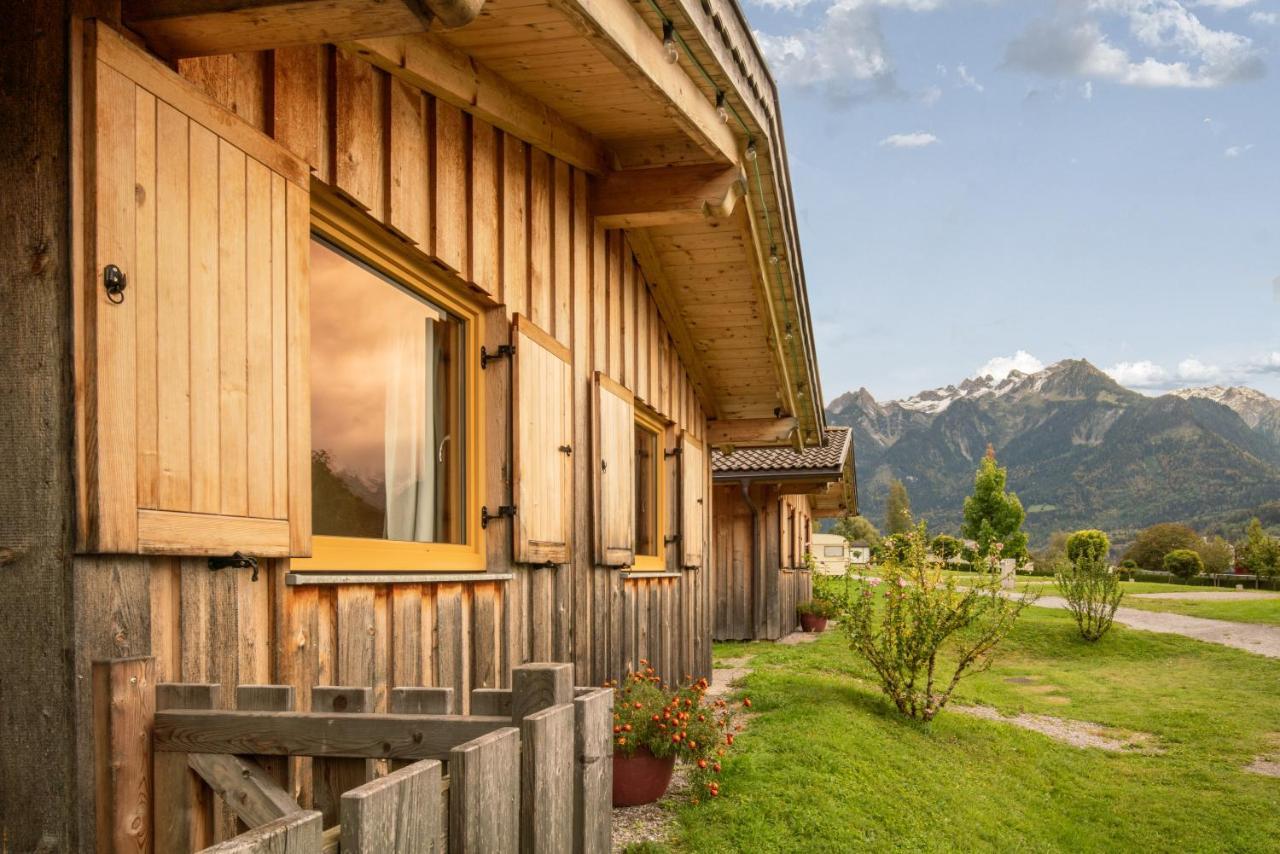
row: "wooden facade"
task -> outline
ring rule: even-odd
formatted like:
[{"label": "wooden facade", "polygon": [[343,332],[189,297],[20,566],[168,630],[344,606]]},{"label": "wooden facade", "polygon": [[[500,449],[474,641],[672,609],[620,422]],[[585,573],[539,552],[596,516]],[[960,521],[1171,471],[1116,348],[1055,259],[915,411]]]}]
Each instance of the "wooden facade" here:
[{"label": "wooden facade", "polygon": [[[163,2],[35,4],[10,22],[31,47],[4,59],[5,90],[22,93],[0,105],[17,156],[4,164],[11,222],[6,282],[17,342],[0,357],[6,408],[0,498],[15,509],[0,529],[0,592],[18,616],[0,631],[13,656],[0,670],[8,716],[1,731],[0,832],[14,850],[91,850],[96,842],[94,662],[147,655],[157,682],[293,686],[298,708],[310,708],[312,686],[369,687],[372,711],[387,712],[394,688],[450,686],[466,713],[472,689],[508,687],[512,668],[528,662],[572,662],[577,685],[598,685],[647,660],[670,680],[709,675],[723,557],[709,449],[751,435],[800,446],[822,441],[821,399],[772,83],[752,47],[740,22],[680,1],[664,13],[683,27],[688,54],[672,66],[662,57],[662,20],[632,3],[493,0],[464,28],[422,33],[422,16],[377,17],[384,4],[339,0],[342,18],[289,25],[288,4],[258,3],[265,27],[243,27],[227,4],[192,0],[182,21],[165,19]],[[310,351],[311,279],[306,254],[318,235],[386,275],[431,282],[474,332],[462,355],[469,447],[452,476],[466,481],[455,542],[419,565],[363,566],[358,549],[336,551],[313,532]],[[633,539],[632,422],[658,425],[659,539],[653,564],[641,563]],[[706,78],[727,93],[739,122],[720,123]],[[29,784],[44,805],[33,818],[15,806]],[[210,562],[235,553],[258,559],[260,572]]]},{"label": "wooden facade", "polygon": [[827,446],[800,454],[777,448],[738,448],[719,451],[713,456],[714,484],[712,547],[715,596],[713,637],[717,640],[776,640],[798,629],[797,606],[812,598],[813,532],[816,518],[856,512],[856,493],[852,488],[852,446],[848,428],[828,428]]}]

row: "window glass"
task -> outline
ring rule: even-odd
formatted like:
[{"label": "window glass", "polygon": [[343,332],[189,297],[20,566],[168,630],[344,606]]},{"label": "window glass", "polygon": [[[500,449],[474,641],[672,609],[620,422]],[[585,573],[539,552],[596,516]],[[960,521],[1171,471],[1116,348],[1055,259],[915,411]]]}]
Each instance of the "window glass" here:
[{"label": "window glass", "polygon": [[415,542],[460,543],[465,542],[464,505],[464,321],[318,239],[313,239],[311,253],[312,470],[314,529],[315,534]]},{"label": "window glass", "polygon": [[658,434],[639,423],[635,424],[635,452],[636,456],[635,475],[635,547],[637,555],[659,556],[659,545],[657,541],[659,533],[658,516],[658,487],[659,465],[661,458]]},{"label": "window glass", "polygon": [[826,545],[824,548],[824,556],[829,557],[841,557],[844,553],[844,547],[837,545]]}]

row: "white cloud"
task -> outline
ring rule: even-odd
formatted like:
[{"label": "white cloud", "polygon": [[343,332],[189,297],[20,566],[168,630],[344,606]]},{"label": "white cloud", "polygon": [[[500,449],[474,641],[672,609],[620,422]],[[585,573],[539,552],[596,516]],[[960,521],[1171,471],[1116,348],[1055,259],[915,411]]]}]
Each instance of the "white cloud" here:
[{"label": "white cloud", "polygon": [[[1206,27],[1182,0],[1091,0],[1086,4],[1060,4],[1056,16],[1035,21],[1006,48],[1006,61],[1009,66],[1047,76],[1092,78],[1137,87],[1211,88],[1262,76],[1266,70],[1250,39],[1240,34]],[[1099,20],[1104,14],[1126,19],[1130,36],[1147,55],[1136,59],[1128,49],[1113,42]]]},{"label": "white cloud", "polygon": [[1272,351],[1255,358],[1245,365],[1244,372],[1253,374],[1264,373],[1268,374],[1273,373],[1280,374],[1280,351]]},{"label": "white cloud", "polygon": [[1224,156],[1228,158],[1236,158],[1256,147],[1252,143],[1241,146],[1230,146],[1224,150]]},{"label": "white cloud", "polygon": [[1202,7],[1208,7],[1220,10],[1230,10],[1244,7],[1252,4],[1256,0],[1198,0],[1194,5]]},{"label": "white cloud", "polygon": [[975,375],[979,377],[986,376],[991,376],[997,381],[1001,380],[1008,376],[1011,371],[1017,370],[1028,374],[1038,372],[1044,368],[1043,362],[1024,350],[1019,350],[1012,356],[996,356],[977,369]]},{"label": "white cloud", "polygon": [[1280,13],[1270,12],[1254,11],[1249,16],[1250,22],[1256,25],[1263,26],[1275,26],[1280,23]]},{"label": "white cloud", "polygon": [[1177,367],[1177,376],[1179,380],[1196,383],[1211,383],[1219,381],[1223,378],[1223,373],[1218,366],[1207,364],[1193,357],[1182,360]]},{"label": "white cloud", "polygon": [[783,35],[774,35],[758,31],[754,34],[775,77],[781,84],[808,87],[822,85],[831,97],[840,101],[856,101],[898,92],[875,6],[865,0],[839,0],[826,9],[824,17],[816,26]]},{"label": "white cloud", "polygon": [[934,134],[925,132],[914,132],[912,133],[893,134],[880,141],[879,145],[887,147],[912,149],[925,147],[935,144],[940,141]]},{"label": "white cloud", "polygon": [[1104,371],[1118,383],[1123,386],[1135,388],[1159,388],[1165,386],[1167,382],[1167,373],[1164,368],[1148,360],[1133,362],[1119,362]]},{"label": "white cloud", "polygon": [[985,92],[985,87],[973,77],[964,64],[957,65],[956,71],[962,86],[971,88],[980,93]]},{"label": "white cloud", "polygon": [[1086,81],[1081,88],[1081,95],[1084,100],[1091,101],[1093,97],[1093,86],[1092,81]]}]

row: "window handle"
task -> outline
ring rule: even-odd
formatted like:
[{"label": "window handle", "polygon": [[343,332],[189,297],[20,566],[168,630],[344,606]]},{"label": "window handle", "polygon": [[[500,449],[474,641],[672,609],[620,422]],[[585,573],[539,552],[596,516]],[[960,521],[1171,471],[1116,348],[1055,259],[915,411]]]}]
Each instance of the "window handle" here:
[{"label": "window handle", "polygon": [[565,445],[559,446],[558,451],[566,455],[572,455],[572,449],[571,445]]}]

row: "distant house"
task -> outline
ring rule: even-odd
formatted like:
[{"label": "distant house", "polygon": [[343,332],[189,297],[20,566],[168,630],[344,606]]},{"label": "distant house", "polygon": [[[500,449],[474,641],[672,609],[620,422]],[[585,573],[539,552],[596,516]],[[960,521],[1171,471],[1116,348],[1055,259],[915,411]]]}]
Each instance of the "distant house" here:
[{"label": "distant house", "polygon": [[[811,598],[812,582],[804,556],[814,548],[818,535],[812,533],[813,519],[857,512],[851,429],[847,427],[827,427],[822,444],[798,451],[791,448],[719,446],[711,454],[713,485],[713,528],[715,609],[714,639],[777,639],[794,631],[797,622],[796,605]],[[813,554],[820,564],[824,554]]]}]

